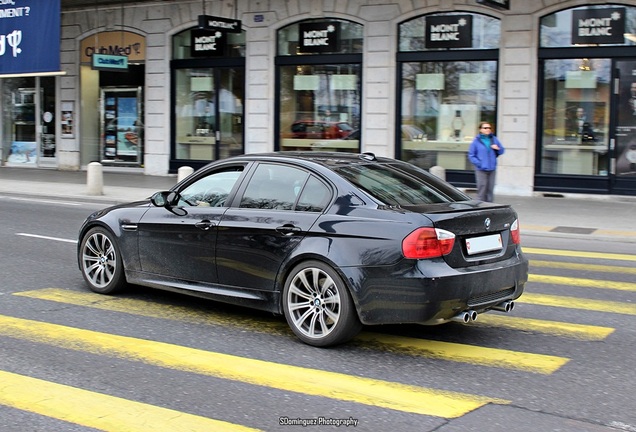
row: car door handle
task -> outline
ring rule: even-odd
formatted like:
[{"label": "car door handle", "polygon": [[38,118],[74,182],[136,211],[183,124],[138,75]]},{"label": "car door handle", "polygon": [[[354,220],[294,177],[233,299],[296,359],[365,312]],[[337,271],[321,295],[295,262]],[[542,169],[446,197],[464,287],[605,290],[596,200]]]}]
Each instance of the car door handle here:
[{"label": "car door handle", "polygon": [[194,224],[196,228],[198,228],[206,231],[215,226],[215,223],[209,220],[203,220]]},{"label": "car door handle", "polygon": [[300,227],[297,227],[291,224],[285,224],[285,225],[277,227],[276,230],[278,232],[287,235],[291,235],[295,233],[298,233],[302,231]]}]

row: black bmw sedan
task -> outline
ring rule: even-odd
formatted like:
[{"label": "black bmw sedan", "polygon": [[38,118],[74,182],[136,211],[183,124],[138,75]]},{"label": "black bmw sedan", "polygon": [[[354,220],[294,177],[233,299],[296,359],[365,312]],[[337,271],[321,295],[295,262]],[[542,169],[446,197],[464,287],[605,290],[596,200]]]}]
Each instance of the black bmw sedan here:
[{"label": "black bmw sedan", "polygon": [[89,216],[79,230],[78,265],[91,291],[109,295],[132,283],[283,314],[294,333],[306,344],[323,347],[342,343],[354,337],[364,325],[415,323],[430,325],[454,321],[468,322],[490,309],[510,311],[527,281],[528,263],[521,250],[518,216],[510,206],[476,201],[449,184],[411,164],[368,154],[287,152],[264,154],[250,154],[213,162],[178,183],[169,191],[158,192],[148,200],[107,208]]}]

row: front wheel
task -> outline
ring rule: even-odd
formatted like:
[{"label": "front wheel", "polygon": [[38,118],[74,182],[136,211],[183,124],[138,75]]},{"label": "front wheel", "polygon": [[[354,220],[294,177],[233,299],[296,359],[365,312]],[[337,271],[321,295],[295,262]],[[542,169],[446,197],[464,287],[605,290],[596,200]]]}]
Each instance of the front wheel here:
[{"label": "front wheel", "polygon": [[342,278],[330,267],[320,261],[307,261],[296,266],[291,272],[285,284],[283,295],[283,307],[286,319],[293,332],[304,342],[312,346],[324,347],[346,342],[352,338],[361,330],[362,326],[358,318],[352,299]]},{"label": "front wheel", "polygon": [[82,238],[79,250],[79,259],[82,275],[92,291],[103,294],[109,294],[121,290],[126,284],[121,256],[116,242],[112,233],[104,228],[96,227],[89,230]]}]

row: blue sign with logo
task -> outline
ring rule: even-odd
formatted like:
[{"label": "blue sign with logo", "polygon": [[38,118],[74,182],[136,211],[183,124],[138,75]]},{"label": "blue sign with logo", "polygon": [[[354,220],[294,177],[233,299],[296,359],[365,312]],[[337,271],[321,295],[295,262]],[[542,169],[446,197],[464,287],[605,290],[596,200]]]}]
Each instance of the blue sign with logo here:
[{"label": "blue sign with logo", "polygon": [[32,73],[55,72],[60,71],[60,0],[0,0],[0,75],[7,74],[27,74]]},{"label": "blue sign with logo", "polygon": [[92,54],[92,69],[96,70],[119,71],[124,72],[128,70],[128,57],[126,56],[111,55],[99,54]]}]

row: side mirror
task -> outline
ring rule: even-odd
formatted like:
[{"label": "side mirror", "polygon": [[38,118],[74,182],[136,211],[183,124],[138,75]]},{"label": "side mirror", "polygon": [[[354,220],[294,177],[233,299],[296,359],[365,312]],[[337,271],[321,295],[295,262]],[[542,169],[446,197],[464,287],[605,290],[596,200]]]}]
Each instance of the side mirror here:
[{"label": "side mirror", "polygon": [[180,216],[184,216],[188,214],[186,210],[177,206],[181,197],[179,193],[172,191],[162,191],[156,193],[151,196],[150,200],[153,205],[157,207],[162,207],[174,214]]},{"label": "side mirror", "polygon": [[167,191],[163,191],[161,192],[157,192],[151,196],[151,202],[154,206],[159,207],[166,207],[168,204],[168,196],[171,192]]}]

